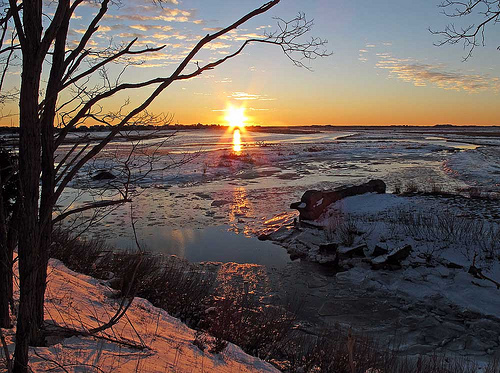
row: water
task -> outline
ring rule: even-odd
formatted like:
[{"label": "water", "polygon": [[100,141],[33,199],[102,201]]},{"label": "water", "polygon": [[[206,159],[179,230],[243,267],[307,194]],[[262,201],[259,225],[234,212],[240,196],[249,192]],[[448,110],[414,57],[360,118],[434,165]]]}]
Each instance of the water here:
[{"label": "water", "polygon": [[[469,144],[464,136],[464,143],[446,141],[452,138],[399,131],[330,131],[308,134],[286,134],[241,132],[242,157],[226,157],[231,148],[232,132],[201,130],[181,132],[161,147],[157,165],[159,170],[148,175],[134,191],[133,213],[140,244],[149,250],[181,256],[191,261],[215,261],[262,264],[278,267],[285,265],[289,260],[285,250],[268,242],[258,241],[255,237],[264,230],[276,228],[291,221],[297,214],[288,208],[308,189],[326,189],[348,184],[354,184],[377,178],[385,180],[389,190],[407,180],[412,180],[424,186],[437,185],[454,190],[468,186],[466,174],[470,173],[469,160],[476,162],[475,156],[486,166],[486,157],[491,160],[491,168],[482,167],[481,175],[474,175],[474,184],[481,187],[482,180],[493,186],[499,177],[495,166],[498,152],[492,147],[486,152],[484,147]],[[111,244],[123,248],[135,248],[129,205],[119,207],[101,220],[89,232],[103,237]],[[74,207],[93,200],[90,191],[99,192],[105,184],[89,181],[88,170],[84,170],[77,177],[72,187],[66,190],[61,205]],[[95,167],[114,170],[114,157],[127,154],[125,142],[117,142],[95,159]],[[165,168],[170,162],[179,160],[185,154],[196,154],[189,162],[173,169]],[[91,188],[73,201],[84,185]],[[267,225],[268,221],[279,221],[274,225]]]},{"label": "water", "polygon": [[[283,248],[268,241],[260,241],[255,237],[249,237],[229,231],[231,227],[227,225],[221,225],[202,228],[188,228],[150,227],[141,230],[140,244],[143,249],[168,255],[176,255],[192,262],[217,261],[226,262],[263,264],[269,267],[281,268],[290,262],[290,258]],[[128,237],[119,237],[111,240],[119,248],[129,249],[135,246]]]}]

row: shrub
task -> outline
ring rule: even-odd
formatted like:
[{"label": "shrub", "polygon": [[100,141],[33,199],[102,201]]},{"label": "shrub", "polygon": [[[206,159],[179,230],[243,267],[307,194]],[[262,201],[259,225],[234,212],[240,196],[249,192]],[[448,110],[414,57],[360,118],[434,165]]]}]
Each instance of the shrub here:
[{"label": "shrub", "polygon": [[186,261],[176,257],[165,257],[161,255],[142,252],[113,251],[101,241],[74,237],[60,230],[55,232],[50,255],[60,260],[71,269],[98,278],[110,280],[110,286],[118,291],[117,296],[139,296],[147,299],[156,306],[165,309],[172,315],[190,323],[193,327],[198,323],[206,306],[204,303],[210,295],[214,281],[214,276],[201,270],[196,266]]},{"label": "shrub", "polygon": [[245,288],[242,292],[233,292],[220,296],[214,297],[213,303],[204,320],[203,325],[209,333],[219,340],[226,340],[236,344],[243,348],[246,352],[260,357],[271,356],[276,348],[285,338],[290,331],[295,320],[295,315],[281,306],[269,305],[264,305]]}]

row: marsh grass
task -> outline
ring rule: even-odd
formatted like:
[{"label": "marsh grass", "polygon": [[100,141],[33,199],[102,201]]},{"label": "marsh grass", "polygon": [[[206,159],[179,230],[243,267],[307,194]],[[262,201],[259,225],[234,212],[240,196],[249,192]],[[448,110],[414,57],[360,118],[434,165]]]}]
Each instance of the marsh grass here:
[{"label": "marsh grass", "polygon": [[488,259],[492,259],[496,257],[500,259],[500,225],[480,219],[473,219],[460,216],[450,210],[434,212],[420,210],[401,209],[394,211],[390,219],[397,227],[404,235],[412,237],[415,241],[425,241],[431,243],[442,243],[447,246],[455,246],[468,260],[472,260],[476,257],[484,260]]},{"label": "marsh grass", "polygon": [[327,220],[324,230],[327,240],[332,241],[338,242],[345,246],[351,246],[354,242],[360,231],[359,229],[357,220],[350,215],[339,212],[332,212]]},{"label": "marsh grass", "polygon": [[385,343],[378,342],[372,338],[362,335],[351,335],[338,328],[328,330],[319,336],[293,334],[287,342],[287,347],[276,364],[282,371],[295,373],[304,372],[339,373],[478,373],[482,372],[493,373],[500,373],[500,368],[497,359],[493,359],[482,371],[476,362],[463,358],[440,355],[409,357],[401,357],[397,352],[397,345],[389,346]]}]

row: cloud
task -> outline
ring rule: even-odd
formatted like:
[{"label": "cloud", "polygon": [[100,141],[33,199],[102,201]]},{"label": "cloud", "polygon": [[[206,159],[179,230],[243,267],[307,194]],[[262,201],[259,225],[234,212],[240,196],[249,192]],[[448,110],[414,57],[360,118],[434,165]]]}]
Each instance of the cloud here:
[{"label": "cloud", "polygon": [[[224,78],[221,80],[216,80],[215,83],[232,83],[232,80],[229,78]],[[206,78],[213,78],[213,76],[211,76],[207,75],[207,76],[204,77]]]},{"label": "cloud", "polygon": [[269,101],[273,101],[277,99],[273,98],[269,98],[267,95],[253,94],[252,94],[244,92],[234,92],[230,95],[228,95],[228,97],[236,100],[248,100]]},{"label": "cloud", "polygon": [[121,13],[113,15],[109,14],[105,18],[112,18],[122,20],[139,21],[137,22],[154,21],[177,22],[188,22],[192,21],[193,12],[176,8],[160,8],[152,6],[142,5],[135,5],[137,6],[124,8]]},{"label": "cloud", "polygon": [[170,31],[174,28],[170,26],[146,25],[144,24],[137,24],[135,25],[131,25],[129,26],[130,28],[145,32],[148,31],[166,31],[164,32]]},{"label": "cloud", "polygon": [[185,57],[181,54],[173,54],[167,53],[158,52],[145,55],[130,56],[129,61],[133,63],[133,67],[141,68],[158,67],[163,67],[169,65],[173,63],[177,63]]},{"label": "cloud", "polygon": [[250,108],[246,108],[246,110],[253,111],[268,111],[271,109],[267,108],[260,108],[248,107]]},{"label": "cloud", "polygon": [[223,27],[206,27],[201,30],[205,31],[212,32],[217,32],[223,29],[221,28]]},{"label": "cloud", "polygon": [[[259,108],[249,107],[245,107],[245,110],[248,111],[268,111],[271,109],[267,108]],[[226,108],[224,109],[213,109],[210,111],[215,112],[226,112],[229,110]]]},{"label": "cloud", "polygon": [[487,74],[468,74],[457,71],[447,71],[445,65],[441,64],[427,64],[418,62],[411,59],[405,59],[395,58],[384,54],[376,65],[379,68],[389,70],[390,76],[412,83],[416,86],[421,86],[434,85],[442,89],[473,92],[488,90],[500,91],[500,78],[491,76]]},{"label": "cloud", "polygon": [[230,47],[230,45],[222,42],[212,42],[203,47],[206,49],[213,50],[226,49]]}]

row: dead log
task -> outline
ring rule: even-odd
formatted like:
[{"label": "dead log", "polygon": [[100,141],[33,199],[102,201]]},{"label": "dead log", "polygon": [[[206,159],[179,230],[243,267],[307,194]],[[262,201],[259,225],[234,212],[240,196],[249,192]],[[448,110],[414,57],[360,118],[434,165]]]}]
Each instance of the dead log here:
[{"label": "dead log", "polygon": [[327,191],[309,190],[304,193],[300,202],[291,203],[290,208],[298,210],[300,214],[299,217],[300,220],[315,220],[319,218],[323,212],[327,209],[330,204],[347,197],[367,193],[386,193],[386,184],[381,180],[373,180],[360,185],[336,189]]}]

